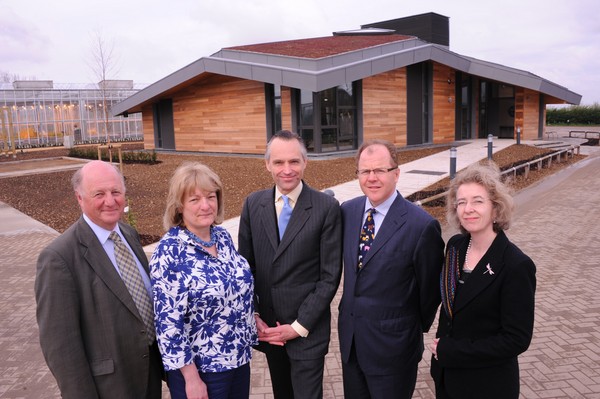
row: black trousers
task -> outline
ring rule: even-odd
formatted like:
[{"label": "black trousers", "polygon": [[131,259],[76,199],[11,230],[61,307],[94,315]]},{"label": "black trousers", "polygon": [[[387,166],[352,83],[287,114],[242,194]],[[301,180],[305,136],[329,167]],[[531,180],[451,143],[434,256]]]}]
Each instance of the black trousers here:
[{"label": "black trousers", "polygon": [[290,359],[284,347],[274,346],[265,351],[272,383],[274,399],[321,399],[323,396],[323,383],[324,357],[317,359],[304,360]]},{"label": "black trousers", "polygon": [[348,363],[342,363],[344,394],[345,399],[387,399],[391,398],[406,399],[412,398],[416,384],[418,364],[408,365],[402,369],[392,374],[380,375],[369,375],[364,373],[357,359],[354,342],[351,347],[351,351]]}]

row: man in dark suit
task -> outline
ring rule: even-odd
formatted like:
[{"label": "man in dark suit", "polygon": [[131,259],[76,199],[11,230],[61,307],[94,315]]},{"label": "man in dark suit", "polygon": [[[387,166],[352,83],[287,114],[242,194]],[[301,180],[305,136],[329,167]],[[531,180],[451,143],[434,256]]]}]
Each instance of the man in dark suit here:
[{"label": "man in dark suit", "polygon": [[439,223],[423,210],[404,199],[396,189],[399,173],[396,147],[383,139],[364,142],[357,152],[357,173],[361,189],[365,195],[346,202],[341,206],[344,229],[343,248],[344,270],[344,286],[339,313],[339,334],[345,398],[411,398],[415,387],[418,363],[423,353],[423,333],[430,328],[440,301],[439,285],[444,246]]},{"label": "man in dark suit", "polygon": [[81,218],[42,251],[38,260],[35,286],[40,342],[45,359],[57,382],[63,398],[160,398],[162,389],[162,366],[155,337],[147,260],[136,231],[128,225],[119,222],[125,207],[125,188],[123,176],[113,165],[100,161],[92,161],[76,172],[72,180],[75,194],[83,214]]},{"label": "man in dark suit", "polygon": [[[330,339],[330,304],[337,290],[341,275],[341,220],[339,204],[333,197],[310,188],[302,179],[307,161],[306,149],[299,135],[288,131],[280,131],[274,135],[268,144],[265,156],[266,166],[273,176],[276,187],[251,194],[244,202],[239,229],[239,251],[249,262],[255,277],[255,299],[256,319],[260,343],[257,349],[266,353],[275,398],[290,399],[322,398],[323,392],[322,388],[324,361]],[[284,226],[286,217],[290,221]]]}]

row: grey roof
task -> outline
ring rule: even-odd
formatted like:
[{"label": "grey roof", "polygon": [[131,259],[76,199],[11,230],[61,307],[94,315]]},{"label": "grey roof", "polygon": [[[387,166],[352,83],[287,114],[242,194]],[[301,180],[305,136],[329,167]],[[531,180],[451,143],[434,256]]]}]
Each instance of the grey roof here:
[{"label": "grey roof", "polygon": [[472,75],[534,90],[572,104],[579,104],[582,96],[563,87],[529,72],[454,53],[444,46],[433,44],[414,38],[321,58],[306,58],[224,49],[208,57],[204,57],[169,75],[113,106],[112,110],[115,116],[125,112],[140,112],[143,105],[161,97],[167,91],[198,78],[201,74],[212,73],[318,92],[333,87],[410,65],[431,60]]}]

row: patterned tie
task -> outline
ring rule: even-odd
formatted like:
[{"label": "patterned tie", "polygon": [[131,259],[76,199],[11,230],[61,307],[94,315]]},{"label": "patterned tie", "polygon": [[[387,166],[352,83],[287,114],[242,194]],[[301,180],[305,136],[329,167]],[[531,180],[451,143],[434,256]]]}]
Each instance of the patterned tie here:
[{"label": "patterned tie", "polygon": [[121,274],[122,279],[131,295],[142,318],[147,328],[147,333],[150,344],[152,344],[155,338],[155,330],[153,320],[153,307],[151,299],[142,280],[139,270],[131,252],[126,245],[122,242],[121,237],[114,231],[110,233],[109,238],[113,241],[116,261]]},{"label": "patterned tie", "polygon": [[369,209],[363,226],[361,231],[359,245],[358,269],[361,269],[363,266],[362,260],[370,249],[372,245],[374,238],[375,225],[373,216],[377,211],[373,208]]},{"label": "patterned tie", "polygon": [[282,195],[281,198],[284,202],[278,221],[279,235],[280,241],[283,236],[288,223],[292,213],[292,207],[290,206],[288,197],[286,195]]}]

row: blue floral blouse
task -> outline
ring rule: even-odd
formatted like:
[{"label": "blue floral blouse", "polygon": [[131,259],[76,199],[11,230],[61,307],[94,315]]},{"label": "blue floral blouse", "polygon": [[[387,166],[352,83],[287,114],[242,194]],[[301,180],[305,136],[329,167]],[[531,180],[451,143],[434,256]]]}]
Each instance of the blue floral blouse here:
[{"label": "blue floral blouse", "polygon": [[252,346],[258,343],[253,304],[253,277],[248,263],[235,249],[230,235],[223,227],[214,226],[217,239],[217,258],[208,253],[179,227],[173,227],[163,236],[152,256],[150,263],[154,302],[156,332],[165,370],[176,370],[194,362],[202,372],[218,372],[236,368],[250,362]]}]

